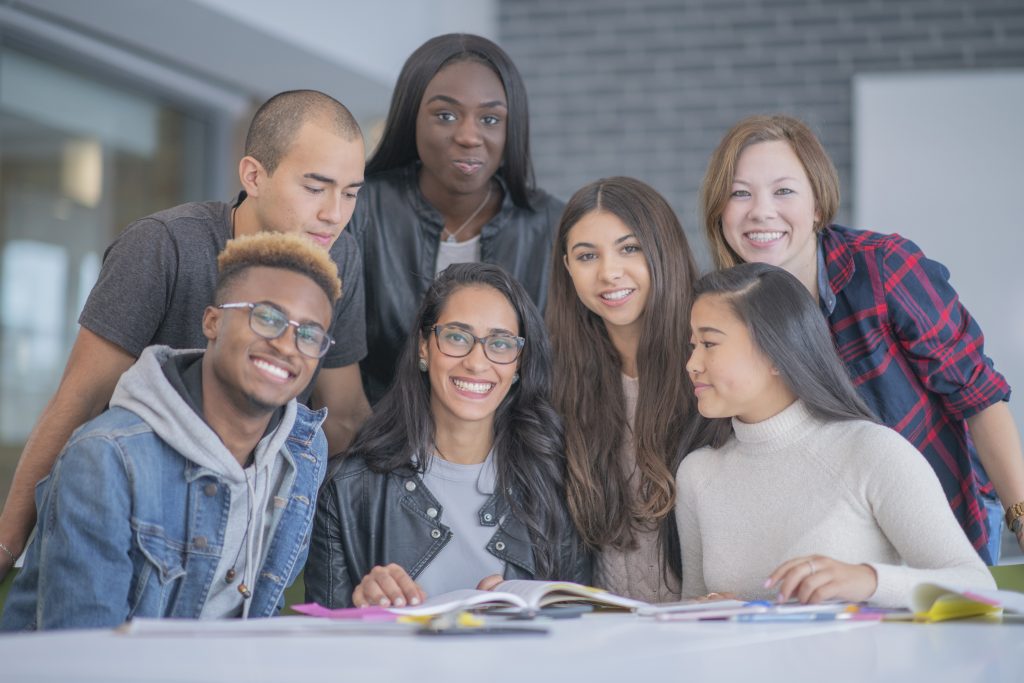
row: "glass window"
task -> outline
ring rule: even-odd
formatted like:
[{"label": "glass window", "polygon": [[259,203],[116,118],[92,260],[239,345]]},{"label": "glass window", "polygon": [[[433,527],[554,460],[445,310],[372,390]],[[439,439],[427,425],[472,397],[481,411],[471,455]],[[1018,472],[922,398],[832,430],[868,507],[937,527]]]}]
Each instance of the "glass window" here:
[{"label": "glass window", "polygon": [[167,102],[156,93],[133,90],[93,72],[7,47],[0,47],[0,322],[0,505],[5,498],[13,471],[29,431],[56,388],[77,329],[77,317],[97,277],[105,248],[129,222],[152,212],[201,197],[206,180],[209,127],[203,117]]}]

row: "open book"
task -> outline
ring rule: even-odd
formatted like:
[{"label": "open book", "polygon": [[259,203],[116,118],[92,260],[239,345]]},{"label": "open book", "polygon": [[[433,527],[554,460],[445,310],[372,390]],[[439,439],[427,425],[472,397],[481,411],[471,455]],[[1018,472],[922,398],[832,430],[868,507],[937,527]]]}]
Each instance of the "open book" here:
[{"label": "open book", "polygon": [[1024,614],[1024,593],[1005,590],[989,589],[975,589],[967,587],[941,584],[923,583],[914,587],[911,597],[911,608],[918,619],[932,621],[987,615],[998,615],[1003,611]]},{"label": "open book", "polygon": [[579,603],[633,610],[643,607],[648,603],[613,594],[603,590],[571,582],[560,582],[529,580],[507,580],[497,585],[494,590],[488,591],[469,589],[459,590],[433,596],[417,606],[390,609],[393,613],[409,616],[426,616],[461,610],[501,607],[517,608],[524,613],[535,613],[544,607],[557,604]]}]

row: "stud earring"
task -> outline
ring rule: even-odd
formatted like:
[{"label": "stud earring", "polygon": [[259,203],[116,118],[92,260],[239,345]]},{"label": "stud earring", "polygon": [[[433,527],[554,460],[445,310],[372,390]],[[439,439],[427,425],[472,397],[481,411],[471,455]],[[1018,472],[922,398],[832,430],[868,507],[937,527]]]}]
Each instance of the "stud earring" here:
[{"label": "stud earring", "polygon": [[428,370],[428,365],[426,359],[420,358],[418,362],[418,368],[420,372],[426,373]]},{"label": "stud earring", "polygon": [[511,383],[514,384],[518,382],[519,380],[519,375],[520,374],[516,373],[512,376],[511,381]]}]

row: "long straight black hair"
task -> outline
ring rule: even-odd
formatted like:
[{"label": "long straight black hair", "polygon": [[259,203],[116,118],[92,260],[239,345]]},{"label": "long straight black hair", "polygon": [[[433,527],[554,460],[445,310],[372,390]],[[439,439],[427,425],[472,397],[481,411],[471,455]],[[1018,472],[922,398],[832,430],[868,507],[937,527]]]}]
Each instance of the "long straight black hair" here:
[{"label": "long straight black hair", "polygon": [[500,78],[505,91],[508,108],[506,140],[502,163],[497,172],[505,181],[514,205],[530,209],[529,196],[534,188],[534,178],[529,146],[529,118],[526,89],[522,77],[509,56],[495,43],[477,35],[451,33],[431,38],[410,55],[403,66],[396,84],[381,139],[365,169],[367,176],[404,166],[418,159],[416,140],[416,119],[424,93],[429,83],[442,68],[456,62],[471,60],[488,66]]},{"label": "long straight black hair", "polygon": [[[695,300],[705,296],[719,296],[729,305],[734,313],[747,327],[755,345],[775,366],[786,385],[814,416],[826,421],[859,420],[879,421],[860,397],[837,353],[833,339],[817,303],[803,284],[794,276],[782,268],[762,263],[745,263],[730,268],[709,273],[700,279],[695,288]],[[712,446],[720,447],[732,433],[731,420],[724,418],[710,421],[713,426]]]},{"label": "long straight black hair", "polygon": [[433,338],[432,330],[453,293],[465,287],[489,287],[501,293],[516,312],[520,335],[525,340],[518,367],[519,378],[498,406],[494,422],[493,454],[496,468],[496,489],[513,512],[527,527],[531,535],[538,578],[558,579],[570,576],[577,557],[560,552],[558,541],[572,526],[565,503],[565,461],[561,421],[551,405],[552,360],[551,349],[541,315],[521,285],[497,265],[479,263],[464,263],[449,265],[434,281],[421,304],[413,329],[397,365],[395,381],[358,434],[346,456],[361,455],[371,470],[386,473],[402,468],[424,471],[434,451],[435,426],[431,410],[430,376],[418,369],[419,341]]}]

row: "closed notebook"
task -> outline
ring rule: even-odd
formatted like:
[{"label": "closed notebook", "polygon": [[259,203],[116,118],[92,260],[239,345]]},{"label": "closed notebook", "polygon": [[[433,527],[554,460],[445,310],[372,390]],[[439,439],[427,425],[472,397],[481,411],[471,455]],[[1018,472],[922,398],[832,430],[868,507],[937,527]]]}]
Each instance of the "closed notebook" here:
[{"label": "closed notebook", "polygon": [[914,587],[911,597],[911,608],[918,620],[934,621],[988,615],[998,615],[1004,611],[1024,615],[1024,593],[1005,590],[989,589],[981,589],[943,584],[923,583]]},{"label": "closed notebook", "polygon": [[508,580],[499,584],[491,591],[467,589],[454,591],[430,597],[420,605],[391,609],[393,613],[409,616],[426,616],[461,610],[501,607],[517,608],[525,613],[534,613],[549,605],[572,603],[578,603],[632,610],[647,606],[647,603],[621,596],[596,588],[576,583],[527,580]]}]

